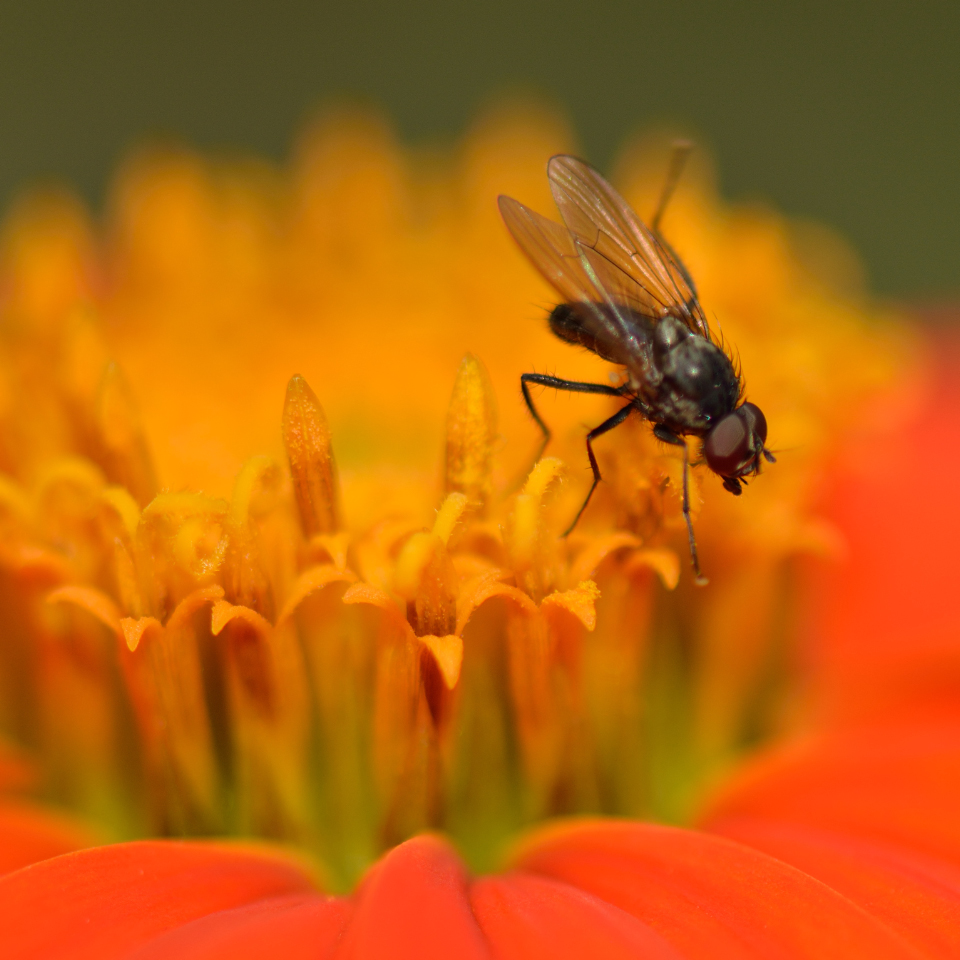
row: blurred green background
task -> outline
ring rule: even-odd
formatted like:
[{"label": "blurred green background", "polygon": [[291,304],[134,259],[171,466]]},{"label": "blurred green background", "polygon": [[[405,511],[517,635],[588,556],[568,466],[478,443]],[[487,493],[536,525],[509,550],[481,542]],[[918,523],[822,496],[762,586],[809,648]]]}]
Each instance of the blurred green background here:
[{"label": "blurred green background", "polygon": [[790,214],[829,222],[851,239],[865,259],[875,290],[911,301],[951,301],[960,293],[960,2],[921,0],[807,0],[801,3],[624,2],[516,0],[399,2],[388,0],[276,0],[256,3],[239,0],[87,0],[0,0],[0,204],[28,183],[48,177],[67,182],[97,206],[117,160],[146,136],[171,135],[202,148],[250,151],[281,159],[304,120],[323,102],[357,96],[384,109],[408,142],[456,138],[480,108],[510,91],[529,90],[559,104],[571,117],[586,157],[604,169],[627,136],[650,124],[678,126],[702,139],[716,154],[722,190],[729,198],[771,201]]}]

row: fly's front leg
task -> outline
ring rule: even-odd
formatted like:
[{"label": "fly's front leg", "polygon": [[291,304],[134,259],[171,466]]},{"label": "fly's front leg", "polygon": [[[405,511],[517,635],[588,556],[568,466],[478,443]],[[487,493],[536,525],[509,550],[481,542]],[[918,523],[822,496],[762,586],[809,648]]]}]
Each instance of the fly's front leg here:
[{"label": "fly's front leg", "polygon": [[592,441],[622,423],[634,408],[634,404],[631,402],[586,435],[586,444],[589,460],[593,474],[593,481],[590,489],[585,499],[577,513],[573,521],[563,534],[564,538],[575,528],[582,514],[586,508],[597,486],[602,479],[600,471],[592,446]]},{"label": "fly's front leg", "polygon": [[534,465],[540,460],[552,436],[551,431],[540,416],[530,394],[529,383],[539,383],[538,374],[521,374],[521,388],[523,397],[528,410],[542,432],[542,439],[533,460]]},{"label": "fly's front leg", "polygon": [[622,396],[625,392],[623,387],[617,388],[602,384],[566,380],[544,374],[526,373],[521,375],[521,390],[526,405],[533,418],[542,431],[543,437],[533,462],[534,465],[540,460],[552,436],[551,432],[537,411],[530,393],[529,384],[534,384],[571,392],[587,393],[614,396]]},{"label": "fly's front leg", "polygon": [[709,581],[702,575],[690,512],[689,483],[689,457],[686,443],[683,438],[675,434],[661,424],[656,424],[653,431],[656,438],[668,444],[683,447],[682,503],[682,511],[687,526],[689,546],[695,583],[699,586],[705,586]]}]

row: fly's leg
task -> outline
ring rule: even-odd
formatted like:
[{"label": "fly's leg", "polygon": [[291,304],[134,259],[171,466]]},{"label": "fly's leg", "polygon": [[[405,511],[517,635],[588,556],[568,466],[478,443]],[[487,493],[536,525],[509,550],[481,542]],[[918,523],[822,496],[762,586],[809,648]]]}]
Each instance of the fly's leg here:
[{"label": "fly's leg", "polygon": [[689,546],[694,577],[694,582],[699,586],[705,586],[709,581],[701,573],[695,537],[690,514],[689,481],[689,459],[687,446],[684,440],[662,425],[658,424],[653,429],[655,437],[663,442],[683,448],[682,512],[687,526]]},{"label": "fly's leg", "polygon": [[563,534],[564,538],[570,534],[577,524],[602,477],[592,446],[592,441],[598,437],[611,430],[623,422],[634,408],[635,404],[631,403],[621,409],[586,435],[586,445],[593,476],[593,481],[590,489],[584,501],[578,511],[573,521]]},{"label": "fly's leg", "polygon": [[682,509],[688,532],[688,537],[695,584],[699,586],[706,586],[709,581],[701,572],[695,537],[690,514],[689,483],[689,463],[688,450],[685,442],[681,441],[683,448],[683,502]]},{"label": "fly's leg", "polygon": [[531,415],[541,430],[543,435],[542,440],[533,461],[533,466],[540,460],[551,438],[551,432],[540,416],[535,406],[529,390],[530,383],[571,392],[598,394],[612,396],[620,396],[624,395],[624,389],[602,384],[566,380],[543,374],[526,373],[521,375],[521,388],[524,400]]},{"label": "fly's leg", "polygon": [[673,142],[668,172],[658,202],[656,210],[650,222],[650,226],[657,243],[671,255],[679,271],[692,294],[685,305],[689,314],[693,315],[697,304],[696,287],[692,278],[675,252],[659,231],[660,222],[677,185],[688,158],[693,148],[693,142],[685,140],[678,140]]}]

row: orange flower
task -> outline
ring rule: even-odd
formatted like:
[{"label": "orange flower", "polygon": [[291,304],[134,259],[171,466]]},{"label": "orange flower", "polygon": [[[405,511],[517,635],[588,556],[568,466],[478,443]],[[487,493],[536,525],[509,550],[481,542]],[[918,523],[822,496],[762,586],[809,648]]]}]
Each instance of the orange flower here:
[{"label": "orange flower", "polygon": [[[518,373],[550,365],[571,377],[605,377],[601,362],[550,339],[529,304],[549,296],[509,243],[492,199],[502,191],[545,209],[544,158],[564,147],[565,133],[545,117],[522,115],[482,123],[458,154],[432,167],[400,153],[376,122],[343,117],[308,136],[290,173],[214,165],[189,156],[144,156],[121,177],[107,230],[97,231],[68,199],[33,199],[10,216],[0,266],[0,726],[38,759],[41,795],[94,819],[111,838],[227,834],[284,840],[321,862],[331,890],[346,891],[370,869],[348,901],[322,897],[302,869],[262,852],[146,842],[66,855],[6,879],[7,941],[27,954],[76,950],[119,957],[141,947],[182,955],[269,944],[363,955],[383,943],[456,955],[729,955],[747,954],[908,956],[917,918],[880,922],[804,874],[755,851],[706,834],[617,822],[556,829],[526,841],[508,874],[471,880],[444,840],[414,835],[442,828],[475,870],[488,869],[517,830],[559,814],[608,814],[688,822],[706,787],[749,747],[805,719],[796,672],[781,657],[799,555],[836,555],[842,540],[819,510],[826,470],[894,377],[920,369],[911,334],[863,305],[835,240],[793,229],[769,212],[724,209],[701,172],[678,195],[664,226],[742,358],[750,394],[766,411],[779,461],[738,501],[695,472],[696,521],[710,588],[697,591],[687,577],[679,499],[680,457],[654,442],[646,425],[632,421],[597,446],[606,481],[572,536],[559,536],[587,488],[582,426],[606,416],[598,397],[542,403],[557,440],[531,469],[536,436],[517,394]],[[659,175],[627,157],[620,179],[641,210],[650,205]],[[57,890],[57,922],[38,927]]]}]

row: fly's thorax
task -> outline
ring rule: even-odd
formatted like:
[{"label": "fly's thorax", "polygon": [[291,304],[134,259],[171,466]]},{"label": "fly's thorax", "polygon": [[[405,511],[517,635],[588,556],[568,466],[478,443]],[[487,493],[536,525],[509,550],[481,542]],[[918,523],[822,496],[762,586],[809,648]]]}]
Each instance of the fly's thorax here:
[{"label": "fly's thorax", "polygon": [[692,332],[678,319],[666,316],[658,324],[654,338],[654,357],[662,378],[657,400],[665,423],[682,432],[701,434],[735,408],[740,392],[739,378],[728,356],[712,342]]},{"label": "fly's thorax", "polygon": [[677,318],[667,315],[662,318],[657,325],[654,336],[654,346],[657,356],[666,356],[683,341],[691,337],[692,333],[686,325]]}]

